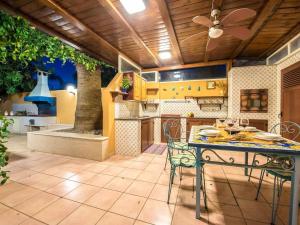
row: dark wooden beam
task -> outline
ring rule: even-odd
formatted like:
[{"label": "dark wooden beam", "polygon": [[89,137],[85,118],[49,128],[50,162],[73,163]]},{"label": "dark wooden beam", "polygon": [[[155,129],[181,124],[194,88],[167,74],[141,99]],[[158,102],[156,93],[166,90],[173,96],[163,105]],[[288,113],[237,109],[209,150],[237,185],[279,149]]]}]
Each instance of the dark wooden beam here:
[{"label": "dark wooden beam", "polygon": [[249,39],[242,41],[240,45],[236,48],[231,56],[231,58],[234,58],[238,56],[252,41],[263,27],[266,23],[276,11],[281,4],[283,0],[267,0],[262,9],[254,22],[251,26],[250,31],[251,29],[251,35]]},{"label": "dark wooden beam", "polygon": [[58,38],[64,43],[76,49],[77,50],[84,52],[90,56],[96,59],[102,60],[103,61],[114,66],[117,66],[116,62],[112,61],[112,60],[105,57],[97,54],[86,48],[81,46],[80,44],[73,40],[56,31],[44,24],[29,16],[21,11],[17,9],[12,7],[6,3],[0,1],[0,9],[6,11],[7,13],[11,15],[20,16],[25,19],[31,24],[38,29],[52,36],[54,36]]},{"label": "dark wooden beam", "polygon": [[278,40],[268,49],[262,53],[259,57],[260,58],[265,58],[269,56],[280,48],[294,37],[298,34],[300,33],[300,22],[297,24]]},{"label": "dark wooden beam", "polygon": [[118,10],[114,5],[112,1],[110,0],[98,0],[99,3],[104,7],[114,20],[126,30],[127,30],[133,39],[141,48],[145,49],[145,51],[149,53],[149,54],[152,58],[154,62],[157,66],[161,66],[161,64],[158,58],[144,42],[134,29],[128,22],[122,14]]},{"label": "dark wooden beam", "polygon": [[170,17],[169,10],[167,4],[165,0],[156,0],[158,6],[163,20],[166,26],[170,39],[172,46],[177,58],[179,63],[182,64],[184,64],[183,58],[181,52],[178,42],[178,41],[174,28],[173,24]]},{"label": "dark wooden beam", "polygon": [[222,65],[226,64],[227,66],[227,72],[231,69],[232,61],[233,60],[218,60],[214,61],[204,62],[199,63],[187,64],[182,65],[168,66],[163,67],[151,68],[143,69],[142,72],[159,71],[175,70],[180,69],[185,69],[199,67],[209,66],[218,65]]},{"label": "dark wooden beam", "polygon": [[79,29],[81,30],[91,37],[98,41],[99,44],[107,51],[106,54],[122,54],[129,58],[128,56],[112,45],[104,39],[98,34],[87,26],[74,16],[67,11],[54,1],[52,0],[38,0],[41,4],[45,5],[53,10],[62,16]]}]

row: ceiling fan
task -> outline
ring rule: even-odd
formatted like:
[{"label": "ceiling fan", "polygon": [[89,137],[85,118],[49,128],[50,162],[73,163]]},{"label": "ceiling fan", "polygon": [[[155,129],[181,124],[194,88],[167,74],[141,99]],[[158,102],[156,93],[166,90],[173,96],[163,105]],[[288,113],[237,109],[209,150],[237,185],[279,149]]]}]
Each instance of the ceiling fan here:
[{"label": "ceiling fan", "polygon": [[206,51],[211,51],[217,47],[220,43],[222,38],[221,38],[223,34],[228,34],[238,39],[245,40],[249,38],[251,34],[250,30],[244,27],[240,26],[231,26],[236,23],[253,17],[256,15],[256,11],[248,8],[240,8],[232,11],[227,15],[222,18],[220,18],[221,11],[219,1],[215,0],[212,4],[212,8],[210,18],[203,16],[197,16],[192,19],[194,23],[202,25],[208,27],[208,30],[193,35],[185,39],[180,43],[184,44],[189,42],[188,41],[195,38],[199,38],[208,34],[208,39],[206,49]]}]

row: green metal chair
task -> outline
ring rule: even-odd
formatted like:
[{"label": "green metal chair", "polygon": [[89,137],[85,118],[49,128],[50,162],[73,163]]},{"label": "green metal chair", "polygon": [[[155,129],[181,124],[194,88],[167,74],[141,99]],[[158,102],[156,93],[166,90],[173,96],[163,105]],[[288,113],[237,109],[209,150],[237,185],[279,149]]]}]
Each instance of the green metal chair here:
[{"label": "green metal chair", "polygon": [[[193,148],[179,149],[175,142],[170,134],[171,127],[175,125],[176,126],[172,120],[167,120],[163,125],[163,129],[167,140],[168,158],[170,162],[171,167],[170,174],[169,187],[168,196],[168,200],[167,202],[169,203],[172,187],[174,181],[174,177],[176,172],[176,169],[179,168],[180,174],[180,179],[182,175],[182,168],[195,168],[196,166],[196,162],[195,151]],[[204,202],[206,210],[207,208],[207,202],[206,189],[205,182],[204,169],[202,164],[201,168],[202,168],[201,172],[202,176],[202,183],[201,188],[203,192]]]},{"label": "green metal chair", "polygon": [[[278,170],[279,171],[272,169],[262,169],[260,175],[259,184],[256,196],[256,201],[258,199],[262,184],[265,173],[267,173],[274,176],[273,196],[272,203],[272,218],[271,225],[275,225],[277,215],[278,207],[283,188],[283,184],[288,181],[291,181],[291,172],[286,172]],[[270,131],[274,133],[288,134],[291,140],[296,140],[300,135],[300,126],[296,123],[289,121],[284,121],[286,122],[279,123],[273,126]],[[255,154],[253,158],[252,166],[253,165],[254,165],[256,161],[256,156],[259,155],[266,157],[267,162],[269,162],[268,166],[273,168],[276,167],[276,163],[271,163],[272,161],[272,157],[277,157],[274,155],[275,156],[270,156],[263,154]],[[284,158],[281,158],[281,160],[285,159],[287,161],[291,161],[292,159],[288,157]],[[252,170],[252,168],[249,177],[249,181],[250,179],[252,171]]]},{"label": "green metal chair", "polygon": [[[165,137],[169,136],[172,137],[173,143],[174,144],[173,148],[179,150],[188,150],[193,148],[189,147],[187,142],[183,142],[183,138],[184,139],[186,138],[179,137],[177,136],[181,135],[183,130],[182,129],[181,125],[180,120],[174,119],[168,119],[164,124],[168,123],[170,125],[168,130],[166,130],[163,124],[163,129],[164,135]],[[164,169],[166,169],[166,167],[168,160],[169,156],[169,152],[167,152]]]}]

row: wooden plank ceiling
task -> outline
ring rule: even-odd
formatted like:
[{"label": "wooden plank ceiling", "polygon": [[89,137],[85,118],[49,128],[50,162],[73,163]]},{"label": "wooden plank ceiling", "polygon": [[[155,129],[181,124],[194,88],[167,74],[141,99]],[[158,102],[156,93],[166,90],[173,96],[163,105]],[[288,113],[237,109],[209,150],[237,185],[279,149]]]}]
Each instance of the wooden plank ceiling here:
[{"label": "wooden plank ceiling", "polygon": [[[257,16],[235,25],[236,26],[242,25],[252,30],[251,38],[243,42],[226,34],[222,38],[222,44],[217,48],[209,53],[205,52],[207,41],[207,36],[183,44],[182,40],[194,34],[207,30],[207,28],[196,24],[191,21],[194,16],[200,15],[209,17],[212,4],[212,0],[143,0],[146,4],[146,10],[132,15],[128,14],[118,0],[2,0],[0,4],[1,9],[23,16],[44,31],[58,36],[65,41],[94,56],[117,66],[117,57],[119,53],[125,55],[144,68],[149,68],[176,65],[235,58],[265,58],[300,31],[300,0],[221,0],[221,17],[225,16],[234,9],[247,7],[253,9],[257,12]],[[159,58],[159,52],[169,50],[172,55],[171,59],[163,60]]]}]

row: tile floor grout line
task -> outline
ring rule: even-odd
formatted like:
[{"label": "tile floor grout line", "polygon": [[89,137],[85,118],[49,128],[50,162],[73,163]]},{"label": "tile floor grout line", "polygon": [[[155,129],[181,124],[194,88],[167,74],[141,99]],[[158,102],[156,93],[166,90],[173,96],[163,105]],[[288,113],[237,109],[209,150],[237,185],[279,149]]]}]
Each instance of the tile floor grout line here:
[{"label": "tile floor grout line", "polygon": [[244,214],[239,204],[235,195],[232,187],[230,182],[229,181],[227,174],[224,170],[222,166],[221,168],[223,171],[228,182],[229,187],[233,196],[238,207],[241,213],[243,220],[245,223],[245,225],[247,225],[247,222]]}]

